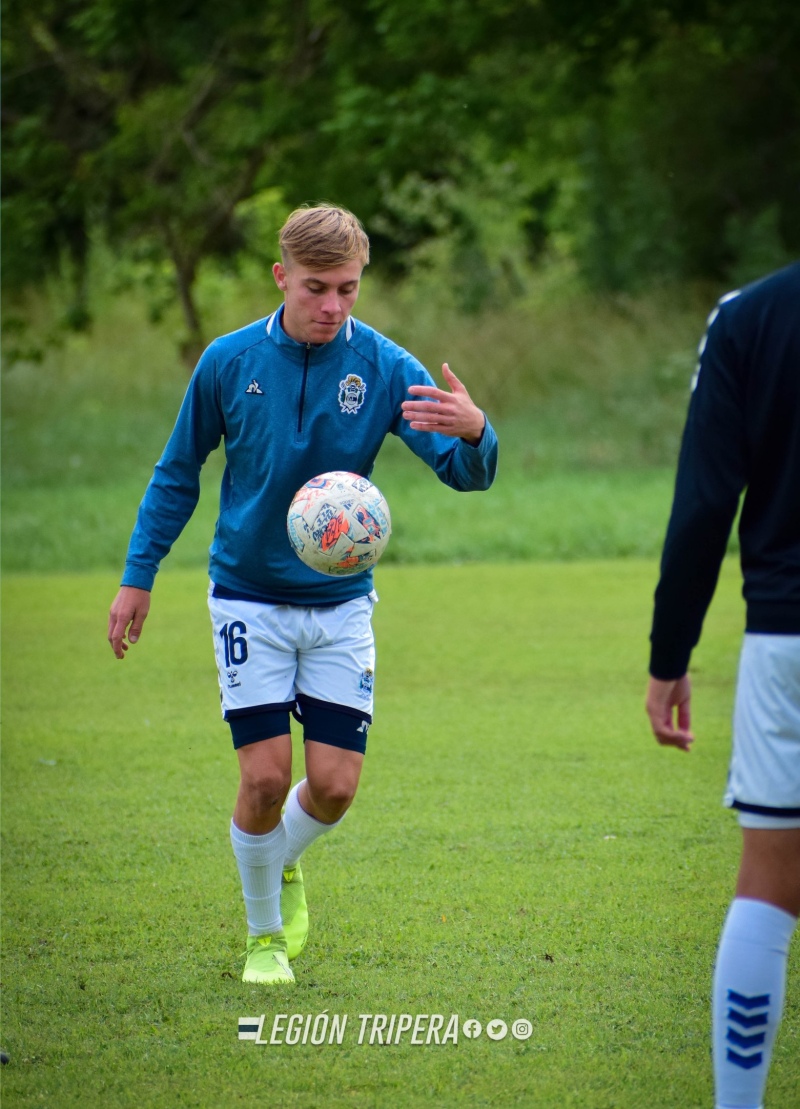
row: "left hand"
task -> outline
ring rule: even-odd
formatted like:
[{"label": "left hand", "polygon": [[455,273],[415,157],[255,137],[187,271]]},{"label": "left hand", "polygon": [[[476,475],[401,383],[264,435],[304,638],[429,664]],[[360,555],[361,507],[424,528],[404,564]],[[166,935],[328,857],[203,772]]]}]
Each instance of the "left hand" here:
[{"label": "left hand", "polygon": [[655,738],[659,744],[675,747],[688,753],[695,740],[691,730],[691,688],[688,674],[679,679],[666,681],[650,677],[647,692],[646,709]]},{"label": "left hand", "polygon": [[460,437],[475,447],[480,442],[485,425],[485,416],[471,399],[465,387],[445,363],[442,367],[442,374],[451,391],[440,389],[436,386],[416,385],[409,386],[409,394],[426,400],[407,400],[402,403],[403,416],[415,430],[437,432],[452,437]]}]

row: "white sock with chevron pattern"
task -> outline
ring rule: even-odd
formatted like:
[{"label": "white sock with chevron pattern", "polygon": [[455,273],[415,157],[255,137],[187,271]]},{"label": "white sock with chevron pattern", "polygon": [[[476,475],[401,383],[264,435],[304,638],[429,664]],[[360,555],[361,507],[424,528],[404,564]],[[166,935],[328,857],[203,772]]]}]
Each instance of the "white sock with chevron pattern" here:
[{"label": "white sock with chevron pattern", "polygon": [[714,976],[712,1023],[716,1109],[761,1109],[772,1051],[783,1010],[788,949],[797,920],[788,912],[765,902],[738,897],[732,902],[721,934]]}]

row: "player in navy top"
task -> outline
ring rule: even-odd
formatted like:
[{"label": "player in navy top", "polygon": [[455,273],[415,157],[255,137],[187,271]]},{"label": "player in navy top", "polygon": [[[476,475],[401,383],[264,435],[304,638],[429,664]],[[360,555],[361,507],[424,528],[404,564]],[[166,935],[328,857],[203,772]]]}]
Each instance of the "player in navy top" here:
[{"label": "player in navy top", "polygon": [[739,530],[746,622],[734,705],[733,747],[724,803],[737,811],[744,841],[736,891],[721,935],[714,976],[712,1024],[717,1107],[760,1108],[773,1047],[783,1008],[788,947],[800,912],[800,264],[796,263],[720,300],[711,316],[703,342],[681,447],[672,510],[665,541],[653,615],[647,710],[657,742],[688,752],[693,744],[689,663],[711,601],[737,509],[744,492]]}]

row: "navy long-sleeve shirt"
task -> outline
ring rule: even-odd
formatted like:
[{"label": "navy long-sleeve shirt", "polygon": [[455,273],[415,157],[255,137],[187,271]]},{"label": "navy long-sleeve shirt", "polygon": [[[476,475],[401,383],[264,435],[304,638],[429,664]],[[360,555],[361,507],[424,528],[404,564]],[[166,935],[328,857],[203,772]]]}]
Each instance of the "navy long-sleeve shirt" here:
[{"label": "navy long-sleeve shirt", "polygon": [[742,491],[745,490],[739,531],[747,632],[800,634],[800,263],[796,263],[720,300],[712,315],[700,351],[700,358],[682,441],[672,509],[664,545],[651,634],[650,674],[671,681],[685,674],[713,594]]}]

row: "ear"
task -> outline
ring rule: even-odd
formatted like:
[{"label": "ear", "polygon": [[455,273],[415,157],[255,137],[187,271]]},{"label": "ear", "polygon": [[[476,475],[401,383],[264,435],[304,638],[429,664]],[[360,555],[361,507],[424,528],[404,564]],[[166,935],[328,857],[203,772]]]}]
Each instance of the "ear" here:
[{"label": "ear", "polygon": [[286,292],[286,271],[284,266],[280,263],[274,263],[272,270],[275,281],[278,287],[282,291]]}]

